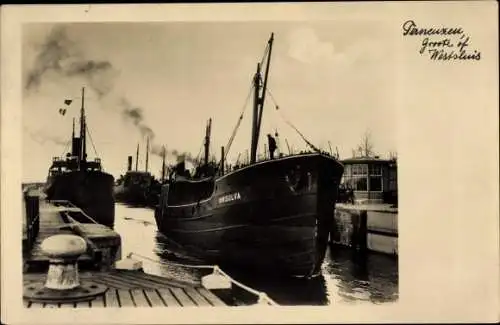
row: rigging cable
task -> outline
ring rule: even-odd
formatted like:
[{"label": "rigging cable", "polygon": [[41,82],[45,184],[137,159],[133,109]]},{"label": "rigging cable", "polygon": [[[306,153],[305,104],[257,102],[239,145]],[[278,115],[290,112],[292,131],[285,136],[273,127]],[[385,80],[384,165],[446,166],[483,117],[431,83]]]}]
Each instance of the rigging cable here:
[{"label": "rigging cable", "polygon": [[253,83],[252,83],[247,96],[236,125],[227,144],[225,148],[224,159],[225,162],[237,132],[242,121],[247,107],[250,96],[254,87]]},{"label": "rigging cable", "polygon": [[309,146],[315,151],[319,153],[321,153],[321,150],[319,149],[310,142],[305,137],[292,123],[285,118],[279,109],[279,106],[276,101],[269,89],[267,91],[270,96],[271,99],[275,105],[277,111],[280,116],[289,126],[293,128],[306,143]]},{"label": "rigging cable", "polygon": [[94,145],[94,143],[91,135],[90,130],[88,126],[86,126],[86,129],[88,134],[91,141],[91,144],[94,150],[94,152],[96,156],[96,157],[100,157],[99,156]]},{"label": "rigging cable", "polygon": [[[227,157],[234,139],[243,119],[244,115],[244,113],[246,110],[250,96],[254,87],[253,78],[252,79],[252,80],[250,88],[244,104],[238,120],[236,125],[226,146],[224,149],[224,161],[227,161]],[[264,51],[264,52],[260,61],[260,66],[262,66],[263,65],[270,47],[268,42]]]},{"label": "rigging cable", "polygon": [[67,142],[61,155],[61,157],[64,157],[64,154],[68,148],[70,143],[73,141],[71,140]]},{"label": "rigging cable", "polygon": [[264,63],[265,58],[266,59],[268,51],[269,51],[269,42],[266,46],[265,50],[260,62],[260,66],[262,67]]},{"label": "rigging cable", "polygon": [[204,140],[203,140],[197,156],[196,157],[195,161],[196,161],[197,164],[200,164],[201,160],[201,155],[204,145]]}]

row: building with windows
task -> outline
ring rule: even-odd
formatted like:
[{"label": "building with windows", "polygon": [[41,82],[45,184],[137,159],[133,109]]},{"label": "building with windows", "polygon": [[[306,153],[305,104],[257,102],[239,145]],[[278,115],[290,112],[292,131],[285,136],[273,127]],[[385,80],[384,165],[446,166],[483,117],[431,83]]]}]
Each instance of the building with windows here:
[{"label": "building with windows", "polygon": [[354,199],[356,202],[377,203],[385,203],[396,204],[398,191],[397,180],[397,161],[394,159],[381,159],[377,156],[373,157],[355,157],[343,160],[344,168],[344,173],[342,179],[342,183],[345,187],[353,189],[354,194]]}]

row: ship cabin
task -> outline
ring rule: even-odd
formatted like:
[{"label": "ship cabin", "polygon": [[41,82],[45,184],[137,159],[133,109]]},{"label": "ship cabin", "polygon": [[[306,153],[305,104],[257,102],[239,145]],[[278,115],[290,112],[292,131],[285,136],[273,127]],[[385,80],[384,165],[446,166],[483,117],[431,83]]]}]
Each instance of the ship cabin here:
[{"label": "ship cabin", "polygon": [[[51,167],[49,169],[49,175],[52,176],[61,174],[67,172],[74,171],[79,169],[78,158],[77,156],[72,156],[68,154],[65,159],[58,157],[54,157],[52,163]],[[88,171],[102,171],[101,159],[96,157],[94,161],[85,161],[85,169]]]},{"label": "ship cabin", "polygon": [[372,157],[355,157],[342,160],[344,167],[344,172],[341,183],[341,187],[353,193],[353,198],[355,203],[381,204],[397,204],[397,195],[398,191],[397,180],[397,163],[396,159],[382,159],[377,156]]}]

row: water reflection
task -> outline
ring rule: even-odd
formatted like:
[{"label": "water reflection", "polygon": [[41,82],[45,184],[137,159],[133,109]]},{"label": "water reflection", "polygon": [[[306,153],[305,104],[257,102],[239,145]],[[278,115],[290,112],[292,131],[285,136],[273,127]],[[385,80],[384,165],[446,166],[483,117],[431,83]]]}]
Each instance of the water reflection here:
[{"label": "water reflection", "polygon": [[379,254],[369,254],[365,256],[354,254],[349,250],[337,247],[331,247],[326,258],[323,267],[323,273],[328,278],[330,298],[331,302],[338,301],[346,302],[365,301],[376,303],[390,302],[398,299],[398,266],[396,258],[391,257]]},{"label": "water reflection", "polygon": [[[398,299],[398,270],[397,259],[383,255],[373,254],[363,257],[352,254],[350,250],[334,247],[330,247],[325,258],[322,275],[308,281],[297,279],[288,279],[267,277],[248,272],[244,270],[224,267],[225,271],[235,279],[257,290],[266,292],[270,297],[280,304],[285,305],[330,305],[338,303],[381,303],[394,301]],[[130,207],[117,203],[116,210],[115,230],[122,235],[122,252],[124,257],[131,252],[145,256],[156,261],[156,263],[143,259],[143,267],[146,272],[193,283],[200,283],[201,277],[211,272],[210,270],[186,267],[181,265],[194,265],[203,264],[203,261],[191,257],[179,247],[157,232],[153,211],[147,208]],[[236,290],[233,300],[235,304],[245,304],[252,303],[256,298],[242,290]]]}]

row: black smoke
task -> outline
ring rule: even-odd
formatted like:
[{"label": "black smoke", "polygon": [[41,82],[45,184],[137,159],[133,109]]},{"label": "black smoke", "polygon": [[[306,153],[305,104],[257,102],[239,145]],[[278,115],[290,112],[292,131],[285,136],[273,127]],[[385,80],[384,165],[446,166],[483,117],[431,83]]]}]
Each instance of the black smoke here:
[{"label": "black smoke", "polygon": [[[62,24],[53,28],[38,49],[33,66],[28,71],[24,88],[29,93],[38,90],[43,83],[48,80],[59,79],[63,81],[68,78],[79,78],[92,89],[100,98],[110,95],[119,72],[110,61],[88,58],[78,44],[69,37],[67,27]],[[146,123],[143,108],[130,102],[125,96],[117,97],[119,113],[124,119],[132,124],[140,133],[143,138],[149,137],[151,145],[150,153],[163,157],[163,145],[157,145],[155,132]],[[67,144],[63,140],[38,132],[29,132],[30,136],[39,143],[52,142],[59,144]],[[183,156],[186,162],[196,163],[196,158],[189,153],[176,150],[167,150],[165,155],[176,158]]]},{"label": "black smoke", "polygon": [[139,130],[140,134],[144,137],[149,137],[151,141],[154,141],[155,134],[151,128],[145,123],[143,109],[140,107],[133,105],[126,99],[122,98],[120,101],[121,111],[122,115],[125,119],[129,121]]},{"label": "black smoke", "polygon": [[87,58],[84,53],[68,35],[66,26],[56,26],[51,30],[49,34],[39,47],[35,59],[34,63],[27,73],[24,89],[28,92],[37,91],[43,82],[48,79],[55,78],[80,78],[100,97],[107,95],[112,89],[113,83],[118,71],[113,68],[112,64],[108,61],[102,61]]}]

